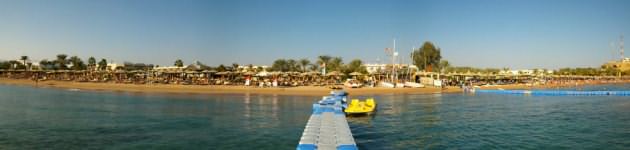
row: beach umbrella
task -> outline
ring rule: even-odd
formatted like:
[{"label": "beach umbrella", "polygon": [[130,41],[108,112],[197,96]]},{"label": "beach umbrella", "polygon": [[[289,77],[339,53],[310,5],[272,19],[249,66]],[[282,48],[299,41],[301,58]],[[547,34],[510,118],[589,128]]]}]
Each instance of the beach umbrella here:
[{"label": "beach umbrella", "polygon": [[201,72],[205,73],[217,73],[217,71],[213,70],[205,70]]},{"label": "beach umbrella", "polygon": [[232,72],[225,71],[223,72],[219,72],[215,74],[219,75],[227,75],[231,73]]},{"label": "beach umbrella", "polygon": [[315,71],[311,71],[307,73],[309,73],[309,75],[319,75],[322,73]]},{"label": "beach umbrella", "polygon": [[353,72],[349,74],[352,76],[359,76],[364,75],[362,73],[358,72]]},{"label": "beach umbrella", "polygon": [[269,75],[280,75],[283,73],[278,71],[274,71],[269,73],[271,74]]},{"label": "beach umbrella", "polygon": [[343,74],[344,73],[341,73],[337,71],[334,71],[327,73],[326,76],[339,76]]},{"label": "beach umbrella", "polygon": [[250,76],[253,75],[257,74],[251,71],[249,71],[242,74]]}]

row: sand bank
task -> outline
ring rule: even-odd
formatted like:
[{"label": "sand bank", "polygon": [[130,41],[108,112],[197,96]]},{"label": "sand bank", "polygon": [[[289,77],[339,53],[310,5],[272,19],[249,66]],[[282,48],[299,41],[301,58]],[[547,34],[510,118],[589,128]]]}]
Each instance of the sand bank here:
[{"label": "sand bank", "polygon": [[[268,87],[264,88],[248,86],[228,86],[206,85],[182,85],[160,84],[127,84],[105,83],[78,82],[68,81],[44,81],[36,82],[32,80],[20,79],[14,79],[0,78],[0,84],[15,85],[23,85],[39,87],[46,87],[70,89],[92,90],[101,91],[132,92],[148,92],[167,93],[190,94],[240,94],[244,93],[257,94],[297,95],[319,96],[328,94],[331,90],[327,87],[313,86],[287,87]],[[345,89],[348,92],[353,95],[367,95],[390,94],[421,94],[444,93],[461,92],[461,89],[456,87],[451,87],[444,89],[431,87],[423,88],[384,88],[378,87],[374,88],[364,87],[365,88]]]}]

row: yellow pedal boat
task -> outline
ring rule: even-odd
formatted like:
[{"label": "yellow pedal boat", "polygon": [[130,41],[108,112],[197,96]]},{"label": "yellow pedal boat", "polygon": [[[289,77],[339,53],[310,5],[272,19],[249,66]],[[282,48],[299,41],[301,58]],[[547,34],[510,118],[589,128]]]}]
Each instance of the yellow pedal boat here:
[{"label": "yellow pedal boat", "polygon": [[371,98],[368,99],[364,101],[360,101],[357,99],[352,99],[347,108],[344,110],[346,114],[368,114],[373,113],[376,109],[376,102]]}]

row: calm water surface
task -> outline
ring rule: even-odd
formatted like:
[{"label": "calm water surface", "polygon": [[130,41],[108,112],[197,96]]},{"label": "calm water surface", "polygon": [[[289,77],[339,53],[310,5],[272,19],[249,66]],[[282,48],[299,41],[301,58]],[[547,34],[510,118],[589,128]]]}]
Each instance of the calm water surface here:
[{"label": "calm water surface", "polygon": [[[302,131],[311,112],[311,104],[321,97],[241,94],[235,95],[173,95],[126,93],[90,92],[0,85],[0,149],[208,149],[295,149]],[[431,95],[374,95],[380,107],[376,115],[367,117],[352,117],[348,119],[356,141],[361,149],[569,149],[630,149],[630,97],[612,96],[547,96],[435,94]],[[630,85],[588,87],[595,89],[621,89],[630,90]]]}]

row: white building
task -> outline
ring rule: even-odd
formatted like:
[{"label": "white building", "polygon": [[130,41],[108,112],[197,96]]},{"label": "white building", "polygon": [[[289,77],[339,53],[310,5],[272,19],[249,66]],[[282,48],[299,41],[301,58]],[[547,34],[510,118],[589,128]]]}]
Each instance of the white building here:
[{"label": "white building", "polygon": [[252,68],[249,67],[249,65],[244,65],[246,66],[238,66],[238,70],[241,70],[243,72],[252,71],[257,68],[261,68],[263,69],[258,71],[262,71],[264,70],[266,71],[269,67],[265,65],[258,66],[256,65],[252,65]]},{"label": "white building", "polygon": [[156,71],[168,72],[170,71],[174,72],[176,71],[180,71],[184,70],[185,67],[169,66],[163,66],[159,67],[154,67],[153,70]]},{"label": "white building", "polygon": [[116,70],[116,68],[120,67],[124,67],[124,64],[109,63],[107,65],[107,69],[110,70]]},{"label": "white building", "polygon": [[[391,64],[363,64],[363,65],[366,69],[368,73],[374,73],[379,71],[385,71],[388,66],[391,66]],[[394,64],[395,68],[398,69],[404,68],[408,66],[412,69],[412,70],[417,71],[418,68],[414,65],[402,64]]]},{"label": "white building", "polygon": [[[540,75],[546,72],[542,69],[523,69],[521,70],[507,70],[509,71],[502,70],[498,73],[500,74],[515,75],[533,75],[537,74]],[[554,72],[551,70],[547,70],[546,74],[551,74]]]}]

